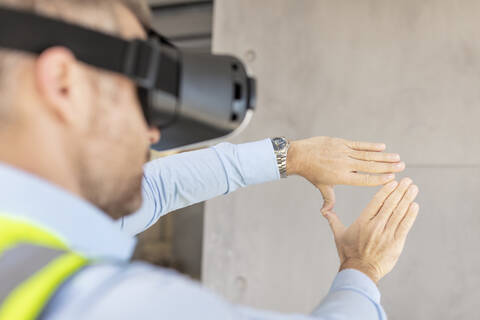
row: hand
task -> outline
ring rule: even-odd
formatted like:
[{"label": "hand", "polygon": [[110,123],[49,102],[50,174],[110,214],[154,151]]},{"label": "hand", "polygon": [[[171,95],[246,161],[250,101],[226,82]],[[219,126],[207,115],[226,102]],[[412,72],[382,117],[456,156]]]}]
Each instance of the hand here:
[{"label": "hand", "polygon": [[399,184],[395,181],[386,185],[377,193],[358,219],[347,229],[334,212],[325,212],[324,215],[328,220],[333,232],[341,264],[340,269],[356,269],[366,274],[376,283],[393,269],[404,247],[406,238],[417,216],[419,209],[418,203],[413,202],[418,193],[418,187],[412,184],[412,179],[404,178]]},{"label": "hand", "polygon": [[332,187],[339,184],[361,186],[375,186],[384,184],[395,179],[394,173],[403,171],[406,163],[400,162],[399,154],[382,153],[387,146],[380,143],[356,142],[337,138],[323,137],[316,137],[292,142],[287,155],[287,175],[299,175],[304,177],[318,188],[322,194],[324,201],[322,211],[332,211],[336,198]]}]

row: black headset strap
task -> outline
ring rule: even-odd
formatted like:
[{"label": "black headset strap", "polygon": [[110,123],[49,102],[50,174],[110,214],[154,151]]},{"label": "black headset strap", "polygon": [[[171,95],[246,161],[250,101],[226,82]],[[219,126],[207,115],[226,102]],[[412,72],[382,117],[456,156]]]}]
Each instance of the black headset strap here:
[{"label": "black headset strap", "polygon": [[178,97],[180,58],[179,51],[162,36],[150,33],[150,37],[148,41],[137,39],[130,41],[101,32],[52,18],[24,11],[2,7],[0,7],[0,47],[38,54],[51,47],[62,46],[71,50],[78,60],[93,66],[127,76],[136,82],[138,86],[147,89],[158,89]]}]

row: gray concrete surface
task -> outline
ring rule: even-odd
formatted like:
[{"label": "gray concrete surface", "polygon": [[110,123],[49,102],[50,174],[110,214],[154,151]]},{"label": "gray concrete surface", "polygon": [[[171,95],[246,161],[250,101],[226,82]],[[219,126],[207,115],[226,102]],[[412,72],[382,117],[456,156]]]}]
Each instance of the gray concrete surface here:
[{"label": "gray concrete surface", "polygon": [[[246,132],[232,141],[238,142],[283,134],[293,139],[317,135],[325,135],[386,142],[391,151],[400,152],[408,167],[406,173],[419,184],[421,213],[397,268],[380,283],[385,308],[391,319],[475,319],[480,298],[480,223],[478,190],[480,186],[480,141],[478,133],[480,108],[480,1],[459,1],[301,0],[217,0],[215,6],[214,29],[214,51],[235,54],[247,60],[251,71],[259,80],[258,112]],[[335,248],[327,225],[319,214],[321,202],[319,193],[299,177],[253,187],[206,203],[203,276],[204,283],[234,302],[287,312],[309,312],[327,291],[338,266]],[[375,190],[338,186],[338,213],[348,223],[359,214]]]},{"label": "gray concrete surface", "polygon": [[181,271],[196,279],[200,279],[201,275],[202,247],[203,235],[204,203],[200,203],[198,204],[181,209],[173,215],[173,241],[172,246],[173,255],[177,261]]}]

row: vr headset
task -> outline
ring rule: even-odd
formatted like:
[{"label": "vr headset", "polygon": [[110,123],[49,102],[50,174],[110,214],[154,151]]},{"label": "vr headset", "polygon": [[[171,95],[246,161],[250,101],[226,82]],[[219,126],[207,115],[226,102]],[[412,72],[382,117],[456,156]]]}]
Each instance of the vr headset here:
[{"label": "vr headset", "polygon": [[145,118],[149,126],[160,128],[162,135],[161,142],[151,147],[156,150],[176,149],[182,147],[189,147],[228,135],[245,127],[252,115],[255,104],[255,80],[247,75],[245,67],[241,61],[231,56],[196,53],[180,50],[161,35],[147,28],[148,40],[138,39],[128,40],[59,20],[25,11],[0,7],[0,48],[19,50],[35,54],[39,54],[53,46],[64,46],[72,51],[78,60],[95,67],[124,75],[135,82]]}]

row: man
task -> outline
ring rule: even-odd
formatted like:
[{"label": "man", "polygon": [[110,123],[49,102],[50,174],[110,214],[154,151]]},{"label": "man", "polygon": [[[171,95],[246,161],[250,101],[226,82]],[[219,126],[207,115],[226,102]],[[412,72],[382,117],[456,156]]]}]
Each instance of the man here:
[{"label": "man", "polygon": [[[342,319],[385,319],[376,283],[393,268],[403,248],[404,242],[418,212],[418,205],[413,202],[418,191],[409,178],[395,183],[393,173],[405,169],[397,154],[383,154],[384,145],[318,137],[292,142],[287,157],[287,175],[299,174],[319,188],[326,199],[323,212],[332,227],[341,262],[340,270],[328,295],[311,315],[284,315],[231,305],[220,298],[172,272],[141,263],[127,263],[136,241],[120,228],[134,234],[145,229],[163,214],[174,209],[232,191],[241,186],[278,179],[280,175],[270,139],[242,145],[221,144],[215,147],[151,162],[142,169],[149,144],[158,140],[159,132],[148,128],[142,114],[134,84],[123,76],[103,71],[79,62],[67,48],[51,47],[38,56],[0,49],[0,168],[0,302],[0,319]],[[138,20],[147,20],[140,10],[145,4],[138,1],[84,0],[0,0],[0,5],[8,5],[63,19],[129,38],[146,36]],[[384,185],[353,225],[346,229],[333,211],[333,188],[334,184]],[[145,202],[142,210],[132,215],[142,204],[142,176]]]}]

